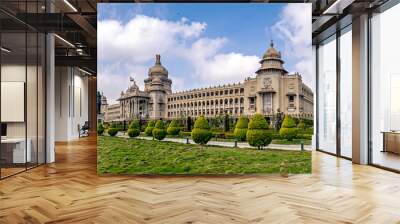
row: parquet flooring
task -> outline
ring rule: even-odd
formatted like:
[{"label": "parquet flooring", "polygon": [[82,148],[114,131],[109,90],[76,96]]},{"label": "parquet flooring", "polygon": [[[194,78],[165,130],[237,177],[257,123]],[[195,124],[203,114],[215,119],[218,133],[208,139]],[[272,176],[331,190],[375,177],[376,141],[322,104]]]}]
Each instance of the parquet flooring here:
[{"label": "parquet flooring", "polygon": [[400,223],[400,175],[368,166],[351,165],[351,162],[318,152],[313,152],[313,175],[296,175],[285,178],[275,175],[213,176],[208,177],[204,176],[179,177],[169,176],[112,176],[100,177],[96,175],[96,139],[92,137],[67,144],[57,144],[56,163],[40,167],[7,179],[0,181],[0,223],[169,223],[173,224],[184,223],[210,223],[214,224],[227,223],[371,223],[375,224]]}]

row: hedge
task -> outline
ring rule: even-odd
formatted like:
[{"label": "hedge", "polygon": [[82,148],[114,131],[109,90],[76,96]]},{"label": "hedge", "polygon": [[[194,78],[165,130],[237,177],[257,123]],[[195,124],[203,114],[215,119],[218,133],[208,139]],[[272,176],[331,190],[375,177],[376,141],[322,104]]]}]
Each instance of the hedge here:
[{"label": "hedge", "polygon": [[248,130],[246,135],[246,139],[250,145],[258,148],[259,150],[262,146],[266,146],[271,143],[272,139],[270,133],[269,131],[268,133],[268,126],[267,122],[264,117],[260,114],[256,113],[251,119],[248,125]]},{"label": "hedge", "polygon": [[204,116],[201,116],[197,118],[195,122],[194,127],[191,134],[193,141],[198,144],[206,144],[212,137],[212,133],[210,130],[210,128],[207,121]]},{"label": "hedge", "polygon": [[224,132],[225,138],[226,139],[237,139],[235,133],[226,132],[225,134]]},{"label": "hedge", "polygon": [[299,139],[313,140],[312,139],[312,135],[310,134],[297,134],[296,138]]},{"label": "hedge", "polygon": [[104,132],[104,128],[103,124],[99,124],[97,127],[97,133],[98,135],[102,135]]},{"label": "hedge", "polygon": [[166,130],[165,129],[164,122],[162,120],[158,120],[152,132],[154,138],[158,140],[161,140],[165,138],[167,134]]},{"label": "hedge", "polygon": [[191,136],[191,132],[188,132],[180,131],[179,135],[183,137],[190,137]]},{"label": "hedge", "polygon": [[290,116],[288,115],[286,115],[283,121],[281,128],[279,132],[282,138],[286,139],[289,141],[291,141],[296,137],[298,130],[296,126],[295,120]]}]

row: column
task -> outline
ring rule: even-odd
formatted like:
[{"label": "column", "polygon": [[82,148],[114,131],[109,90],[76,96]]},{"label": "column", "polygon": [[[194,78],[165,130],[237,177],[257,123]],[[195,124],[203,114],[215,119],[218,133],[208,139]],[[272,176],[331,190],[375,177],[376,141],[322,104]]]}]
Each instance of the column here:
[{"label": "column", "polygon": [[364,14],[357,18],[353,19],[352,32],[352,93],[353,97],[352,102],[352,162],[359,164],[368,164],[368,15]]},{"label": "column", "polygon": [[[55,42],[53,33],[46,34],[46,59],[47,63],[46,70],[46,126],[46,163],[50,163],[55,162],[55,143],[54,145],[55,137]],[[50,7],[50,11],[52,11],[52,4],[48,3],[48,7]]]}]

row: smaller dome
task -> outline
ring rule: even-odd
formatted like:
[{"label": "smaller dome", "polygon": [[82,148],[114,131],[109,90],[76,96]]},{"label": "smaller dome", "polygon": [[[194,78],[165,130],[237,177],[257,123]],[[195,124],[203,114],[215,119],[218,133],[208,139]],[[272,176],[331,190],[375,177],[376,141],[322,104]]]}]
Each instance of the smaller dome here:
[{"label": "smaller dome", "polygon": [[160,56],[158,53],[156,56],[156,60],[155,65],[150,68],[148,72],[149,75],[159,74],[168,76],[168,72],[166,68],[161,65]]},{"label": "smaller dome", "polygon": [[281,58],[281,53],[274,48],[274,45],[272,40],[271,39],[270,48],[264,53],[263,58]]}]

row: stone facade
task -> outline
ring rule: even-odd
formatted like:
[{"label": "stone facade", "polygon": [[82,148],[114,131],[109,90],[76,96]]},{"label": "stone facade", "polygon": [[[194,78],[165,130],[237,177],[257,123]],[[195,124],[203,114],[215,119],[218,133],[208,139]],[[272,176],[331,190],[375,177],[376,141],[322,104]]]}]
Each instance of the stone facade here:
[{"label": "stone facade", "polygon": [[121,115],[120,104],[118,103],[119,104],[114,104],[108,105],[106,106],[106,110],[104,116],[104,121],[107,122],[116,121],[120,121],[121,119]]},{"label": "stone facade", "polygon": [[[135,81],[131,78],[131,85],[125,92],[121,92],[119,100],[118,98],[120,115],[118,120],[129,120],[141,118],[146,119],[174,119],[189,116],[196,117],[202,115],[209,117],[213,117],[217,115],[228,114],[236,118],[242,114],[250,116],[256,113],[260,113],[267,117],[271,117],[279,113],[289,114],[295,117],[313,119],[313,93],[311,89],[302,82],[302,78],[299,73],[289,74],[283,67],[284,62],[281,57],[281,53],[275,49],[272,42],[269,48],[265,53],[260,62],[260,67],[256,72],[256,76],[252,78],[248,77],[241,83],[237,83],[205,88],[194,89],[186,91],[172,93],[171,88],[172,82],[168,77],[168,71],[161,64],[160,55],[157,55],[155,65],[149,69],[148,78],[144,81],[145,87],[143,91],[140,90]],[[112,109],[113,113],[117,113],[116,106],[112,105]],[[107,110],[111,110],[109,105]]]}]

